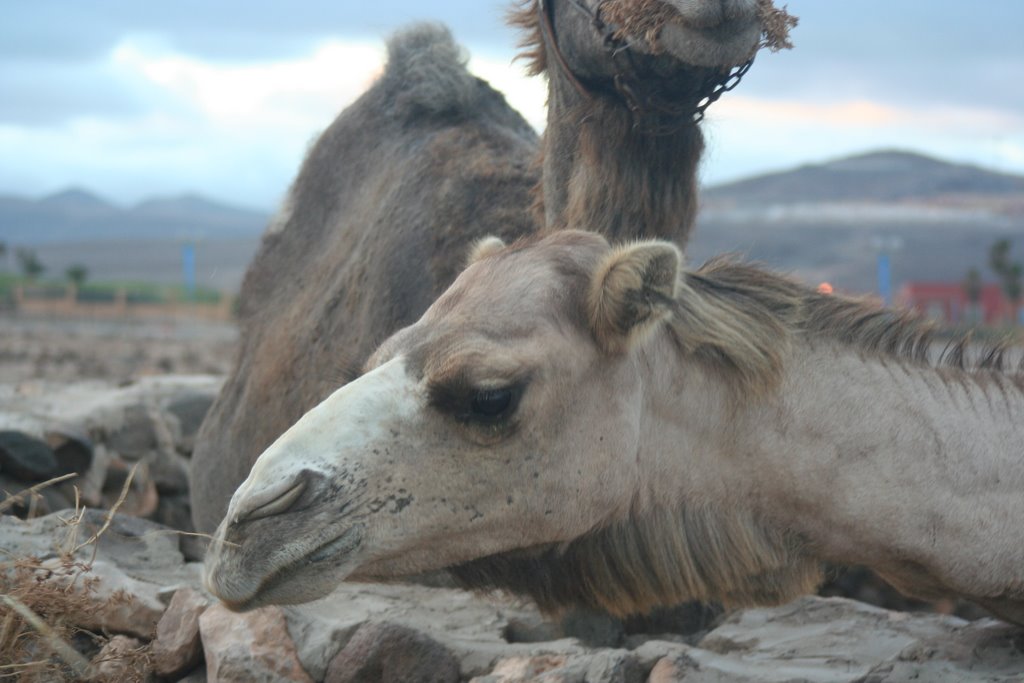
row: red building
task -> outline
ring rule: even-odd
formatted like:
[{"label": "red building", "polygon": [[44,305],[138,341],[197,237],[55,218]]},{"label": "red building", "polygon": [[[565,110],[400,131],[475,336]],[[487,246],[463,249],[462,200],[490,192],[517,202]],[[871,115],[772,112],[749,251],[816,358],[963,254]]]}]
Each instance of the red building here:
[{"label": "red building", "polygon": [[1013,311],[1000,286],[995,284],[987,284],[982,287],[981,296],[977,304],[972,304],[968,299],[962,284],[937,282],[908,282],[901,287],[896,296],[896,304],[906,308],[911,308],[934,320],[954,324],[1001,324],[1012,320]]}]

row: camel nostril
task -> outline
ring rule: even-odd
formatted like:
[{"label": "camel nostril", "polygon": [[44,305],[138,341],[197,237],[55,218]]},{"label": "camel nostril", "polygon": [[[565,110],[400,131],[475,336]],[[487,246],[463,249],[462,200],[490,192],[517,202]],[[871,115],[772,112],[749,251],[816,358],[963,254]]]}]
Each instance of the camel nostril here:
[{"label": "camel nostril", "polygon": [[288,482],[259,493],[243,503],[242,508],[235,515],[234,522],[251,521],[262,518],[282,514],[290,509],[306,489],[307,483],[306,478],[302,478],[293,482]]}]

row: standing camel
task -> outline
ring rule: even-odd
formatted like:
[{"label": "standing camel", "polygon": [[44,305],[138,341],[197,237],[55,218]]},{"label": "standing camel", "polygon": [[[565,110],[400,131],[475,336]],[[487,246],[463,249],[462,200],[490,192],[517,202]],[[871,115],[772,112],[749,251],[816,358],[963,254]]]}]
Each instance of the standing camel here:
[{"label": "standing camel", "polygon": [[241,345],[234,367],[200,430],[192,460],[192,510],[196,529],[211,532],[223,517],[230,497],[262,451],[302,415],[354,375],[379,341],[416,320],[462,269],[463,243],[493,233],[509,240],[538,231],[546,225],[529,207],[539,199],[553,229],[579,220],[611,238],[662,236],[684,243],[692,226],[696,167],[702,147],[695,117],[701,95],[712,93],[733,66],[757,51],[762,35],[784,35],[786,24],[765,0],[611,0],[599,3],[576,0],[548,0],[524,6],[517,20],[529,29],[536,69],[547,62],[550,88],[549,123],[540,151],[544,160],[543,190],[538,193],[537,136],[489,85],[467,73],[460,52],[444,29],[421,25],[391,40],[386,71],[370,90],[340,115],[314,144],[245,277],[240,298]]},{"label": "standing camel", "polygon": [[530,595],[547,611],[582,605],[625,615],[696,598],[738,606],[779,603],[816,587],[822,561],[867,565],[912,597],[964,597],[1024,626],[1024,376],[1004,371],[999,353],[969,369],[963,345],[952,347],[942,366],[928,360],[931,339],[926,325],[896,311],[814,291],[783,277],[723,259],[683,272],[678,247],[657,240],[614,248],[594,233],[565,231],[504,247],[497,239],[480,243],[470,265],[417,322],[386,340],[367,362],[366,373],[319,404],[269,447],[235,495],[206,560],[208,588],[235,609],[308,600],[325,594],[344,578],[386,579],[443,567],[469,587],[509,589]]}]

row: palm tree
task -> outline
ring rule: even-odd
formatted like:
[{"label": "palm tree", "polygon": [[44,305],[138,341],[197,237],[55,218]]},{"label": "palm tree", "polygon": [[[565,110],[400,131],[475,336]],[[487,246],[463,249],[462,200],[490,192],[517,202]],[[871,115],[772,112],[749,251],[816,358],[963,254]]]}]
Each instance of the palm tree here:
[{"label": "palm tree", "polygon": [[23,248],[16,251],[16,256],[20,267],[24,275],[28,280],[33,281],[46,270],[46,269],[34,251]]},{"label": "palm tree", "polygon": [[74,284],[76,288],[81,288],[88,276],[88,269],[84,265],[78,264],[74,264],[66,269],[65,274],[68,280]]}]

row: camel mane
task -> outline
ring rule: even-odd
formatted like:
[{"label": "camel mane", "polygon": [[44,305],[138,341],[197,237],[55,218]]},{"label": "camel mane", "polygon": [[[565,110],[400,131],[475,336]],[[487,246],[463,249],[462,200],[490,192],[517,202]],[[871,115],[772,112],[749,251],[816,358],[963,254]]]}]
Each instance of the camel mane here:
[{"label": "camel mane", "polygon": [[[949,342],[939,355],[929,354],[937,339],[937,326],[913,312],[887,308],[872,299],[823,294],[788,278],[726,256],[712,259],[697,270],[683,275],[669,328],[677,345],[684,351],[716,368],[723,368],[735,387],[747,395],[761,395],[777,386],[794,340],[833,342],[866,354],[923,367],[947,368],[968,373],[1008,371],[1007,352],[1013,347],[1007,340],[989,347],[973,360],[967,350],[973,339],[969,333]],[[1014,374],[1024,374],[1024,358]]]},{"label": "camel mane", "polygon": [[622,617],[647,613],[657,607],[692,601],[719,602],[728,608],[783,603],[815,589],[822,579],[821,564],[803,552],[803,541],[791,533],[768,528],[743,511],[718,509],[707,506],[685,506],[676,510],[659,509],[634,515],[571,541],[483,557],[448,569],[452,576],[464,589],[481,590],[501,589],[530,596],[544,612],[557,614],[569,608],[585,607]]}]

